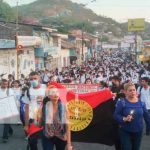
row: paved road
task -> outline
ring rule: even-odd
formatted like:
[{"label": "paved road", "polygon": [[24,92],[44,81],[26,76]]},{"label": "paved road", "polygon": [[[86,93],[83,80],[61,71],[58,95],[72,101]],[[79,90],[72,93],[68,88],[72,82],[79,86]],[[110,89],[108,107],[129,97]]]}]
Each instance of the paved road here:
[{"label": "paved road", "polygon": [[[10,138],[8,143],[6,144],[0,143],[0,150],[26,150],[26,145],[27,143],[24,137],[24,134],[22,128],[21,130],[21,126],[13,125],[14,133],[15,134],[11,137]],[[114,150],[114,147],[111,147],[99,144],[94,144],[78,143],[73,143],[74,146],[76,150]],[[150,136],[146,136],[144,135],[142,142],[142,146],[141,150],[150,150]],[[0,133],[2,136],[2,130],[3,126],[1,124],[0,126]],[[39,150],[42,150],[40,142],[39,143]]]}]

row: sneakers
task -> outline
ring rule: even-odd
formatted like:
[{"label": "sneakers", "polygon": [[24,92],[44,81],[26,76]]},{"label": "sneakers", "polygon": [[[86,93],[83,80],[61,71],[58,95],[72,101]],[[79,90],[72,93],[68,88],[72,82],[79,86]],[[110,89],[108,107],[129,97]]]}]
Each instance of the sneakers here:
[{"label": "sneakers", "polygon": [[24,138],[26,142],[27,140],[28,142],[28,136],[27,136]]},{"label": "sneakers", "polygon": [[8,141],[9,140],[5,138],[1,138],[3,139],[0,139],[0,143],[7,143]]},{"label": "sneakers", "polygon": [[9,136],[12,137],[13,135],[13,131],[11,131],[10,133],[9,131]]},{"label": "sneakers", "polygon": [[13,134],[13,129],[11,127],[9,130],[9,136],[11,137]]},{"label": "sneakers", "polygon": [[8,139],[3,139],[3,143],[7,143],[8,141]]}]

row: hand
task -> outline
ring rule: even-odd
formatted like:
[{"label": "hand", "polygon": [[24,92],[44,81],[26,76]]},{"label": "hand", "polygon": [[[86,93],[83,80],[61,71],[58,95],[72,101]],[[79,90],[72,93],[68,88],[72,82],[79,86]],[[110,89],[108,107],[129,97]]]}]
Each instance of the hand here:
[{"label": "hand", "polygon": [[67,144],[67,150],[73,150],[73,149],[71,145],[72,144]]},{"label": "hand", "polygon": [[112,94],[114,98],[118,95],[116,93],[112,93]]},{"label": "hand", "polygon": [[133,120],[133,116],[131,115],[126,116],[128,117],[123,117],[124,122],[131,122]]},{"label": "hand", "polygon": [[127,117],[127,121],[130,122],[133,120],[133,116],[132,115],[128,115]]},{"label": "hand", "polygon": [[28,130],[28,126],[25,126],[24,129],[24,130],[27,134]]}]

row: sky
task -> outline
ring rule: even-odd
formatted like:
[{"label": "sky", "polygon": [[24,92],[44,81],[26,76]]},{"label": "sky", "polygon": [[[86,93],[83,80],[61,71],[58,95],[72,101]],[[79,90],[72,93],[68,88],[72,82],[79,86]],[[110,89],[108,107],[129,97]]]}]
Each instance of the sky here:
[{"label": "sky", "polygon": [[[136,18],[145,18],[146,21],[150,22],[150,10],[149,12],[150,6],[150,0],[73,0],[71,1],[78,3],[87,5],[85,7],[92,9],[93,11],[99,15],[105,16],[114,19],[119,22],[125,22],[129,19]],[[19,5],[23,4],[27,4],[36,0],[18,0],[19,1]],[[16,2],[17,0],[4,0],[4,1],[9,3],[12,6],[16,5]]]}]

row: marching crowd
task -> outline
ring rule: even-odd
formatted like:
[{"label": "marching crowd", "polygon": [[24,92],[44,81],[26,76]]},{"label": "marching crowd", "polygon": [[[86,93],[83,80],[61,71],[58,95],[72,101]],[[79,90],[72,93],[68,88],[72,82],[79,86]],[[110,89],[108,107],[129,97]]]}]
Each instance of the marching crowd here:
[{"label": "marching crowd", "polygon": [[[68,113],[66,108],[59,98],[58,89],[48,83],[55,81],[59,83],[80,84],[94,84],[98,85],[98,90],[110,89],[114,95],[114,100],[116,104],[116,107],[114,111],[114,119],[119,123],[119,136],[117,141],[115,144],[116,150],[139,150],[142,137],[143,121],[143,115],[146,123],[146,135],[150,135],[150,87],[149,83],[150,77],[150,66],[148,63],[142,64],[138,64],[133,61],[130,51],[113,50],[106,50],[100,52],[98,59],[92,58],[85,62],[80,66],[73,62],[71,66],[65,67],[62,70],[56,69],[52,71],[46,70],[37,70],[33,72],[26,78],[22,73],[20,80],[15,80],[12,74],[8,75],[8,80],[4,79],[1,80],[0,94],[0,98],[2,98],[13,95],[16,97],[18,107],[20,111],[20,117],[24,128],[25,136],[29,129],[29,126],[33,123],[44,128],[42,136],[42,144],[43,150],[53,150],[55,145],[57,150],[64,150],[66,146],[68,150],[72,150],[71,141],[71,134],[69,129],[69,125],[64,123],[68,121]],[[13,130],[10,124],[4,124],[2,140],[6,144],[8,141],[9,135],[13,135]],[[32,150],[38,150],[36,137],[31,139],[29,139],[29,148]],[[44,110],[43,109],[43,103],[45,103]],[[53,113],[49,112],[53,109]]]}]

